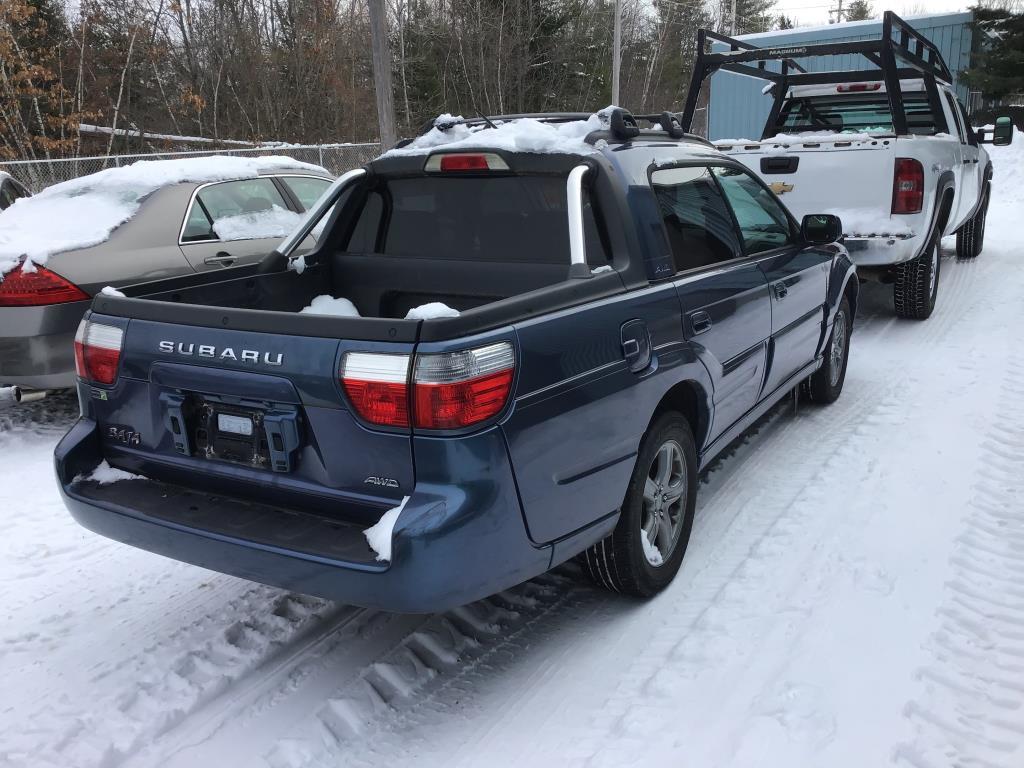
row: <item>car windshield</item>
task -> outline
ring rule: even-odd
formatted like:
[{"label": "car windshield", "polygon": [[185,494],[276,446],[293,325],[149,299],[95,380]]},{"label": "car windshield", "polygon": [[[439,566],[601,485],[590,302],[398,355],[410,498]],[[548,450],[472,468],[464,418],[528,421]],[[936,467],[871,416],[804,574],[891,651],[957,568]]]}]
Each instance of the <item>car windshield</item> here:
[{"label": "car windshield", "polygon": [[[893,128],[892,116],[887,96],[883,92],[860,95],[839,94],[789,98],[784,105],[776,125],[776,132],[793,132],[830,130],[840,132],[891,132]],[[903,94],[903,101],[910,133],[918,135],[934,135],[936,130],[932,113],[925,93]]]}]

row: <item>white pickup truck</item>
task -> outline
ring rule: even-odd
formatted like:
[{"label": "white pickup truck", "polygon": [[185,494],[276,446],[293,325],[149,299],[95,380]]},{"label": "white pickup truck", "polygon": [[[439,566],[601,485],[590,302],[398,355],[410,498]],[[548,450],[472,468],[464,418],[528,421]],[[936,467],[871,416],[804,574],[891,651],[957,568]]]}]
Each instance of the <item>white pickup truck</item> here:
[{"label": "white pickup truck", "polygon": [[[895,312],[902,317],[925,319],[933,312],[938,290],[941,238],[956,233],[958,258],[974,258],[982,251],[993,167],[981,143],[1008,144],[1013,130],[1008,119],[999,119],[992,138],[971,127],[967,114],[950,85],[951,76],[936,48],[891,12],[886,12],[881,40],[757,50],[744,42],[712,34],[712,38],[731,44],[734,51],[699,55],[696,75],[720,69],[758,76],[772,81],[764,90],[775,97],[761,140],[735,139],[715,142],[716,146],[757,173],[798,217],[812,211],[824,211],[841,217],[846,246],[862,278],[893,284]],[[795,59],[862,52],[877,69],[828,72],[805,72]],[[783,61],[781,73],[749,65],[767,61]],[[907,66],[896,66],[897,57]]]}]

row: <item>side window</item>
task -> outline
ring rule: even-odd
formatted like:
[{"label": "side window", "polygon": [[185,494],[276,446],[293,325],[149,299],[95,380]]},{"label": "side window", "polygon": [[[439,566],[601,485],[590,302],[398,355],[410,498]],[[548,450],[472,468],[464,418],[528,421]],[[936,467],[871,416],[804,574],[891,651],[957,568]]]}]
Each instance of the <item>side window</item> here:
[{"label": "side window", "polygon": [[714,173],[720,184],[738,222],[746,254],[751,255],[793,244],[795,240],[789,218],[784,209],[757,180],[745,172],[729,167],[715,167]]},{"label": "side window", "polygon": [[963,104],[957,99],[955,102],[958,113],[962,121],[966,135],[967,143],[973,146],[978,146],[977,137]]},{"label": "side window", "polygon": [[949,93],[944,91],[944,96],[948,106],[953,116],[958,136],[961,143],[967,143],[965,133],[965,126],[957,106],[957,102],[953,99]]},{"label": "side window", "polygon": [[368,195],[354,227],[345,250],[351,253],[367,254],[376,252],[378,247],[377,240],[384,208],[382,195],[378,192],[372,190]]},{"label": "side window", "polygon": [[309,210],[330,185],[330,181],[325,179],[310,177],[287,176],[282,178],[305,210]]},{"label": "side window", "polygon": [[651,185],[657,200],[673,257],[676,272],[698,268],[735,258],[742,253],[727,205],[708,167],[691,167],[663,168],[651,172]]},{"label": "side window", "polygon": [[289,222],[293,225],[298,222],[298,215],[292,212],[271,179],[267,178],[256,178],[215,184],[204,188],[197,194],[188,213],[182,242],[191,242],[220,239],[216,232],[225,220],[230,220],[225,229],[229,227],[233,235],[224,239],[244,239],[277,236],[279,231],[287,232]]}]

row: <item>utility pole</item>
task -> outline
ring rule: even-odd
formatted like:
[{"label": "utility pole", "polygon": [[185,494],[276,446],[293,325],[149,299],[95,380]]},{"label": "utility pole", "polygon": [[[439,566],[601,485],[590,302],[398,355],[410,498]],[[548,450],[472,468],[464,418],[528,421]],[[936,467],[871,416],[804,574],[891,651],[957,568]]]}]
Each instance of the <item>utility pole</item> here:
[{"label": "utility pole", "polygon": [[621,54],[621,0],[614,0],[613,48],[612,77],[612,104],[616,105],[620,105],[620,76]]},{"label": "utility pole", "polygon": [[382,149],[388,149],[397,142],[392,90],[391,69],[391,58],[387,32],[386,0],[367,0],[371,35],[372,59],[380,137]]},{"label": "utility pole", "polygon": [[737,0],[731,0],[731,15],[730,32],[730,36],[735,36],[737,33]]},{"label": "utility pole", "polygon": [[[843,11],[843,0],[837,0],[837,8],[833,9],[829,9],[828,13],[829,15],[829,23],[841,23],[843,20],[844,9]],[[832,15],[835,14],[835,19],[833,22]]]}]

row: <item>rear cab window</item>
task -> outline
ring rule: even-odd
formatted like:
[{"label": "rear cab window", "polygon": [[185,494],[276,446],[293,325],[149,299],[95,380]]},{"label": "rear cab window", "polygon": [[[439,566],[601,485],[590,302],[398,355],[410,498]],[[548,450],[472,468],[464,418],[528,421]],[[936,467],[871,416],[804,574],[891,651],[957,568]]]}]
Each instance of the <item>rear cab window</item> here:
[{"label": "rear cab window", "polygon": [[[792,133],[827,130],[841,132],[893,131],[892,115],[887,95],[879,92],[864,93],[837,93],[832,95],[795,96],[788,99],[784,104],[775,127],[778,133]],[[933,135],[937,132],[932,111],[925,92],[904,92],[903,99],[909,133],[917,135]]]},{"label": "rear cab window", "polygon": [[[388,179],[369,193],[345,249],[353,253],[375,253],[412,259],[442,259],[483,262],[522,262],[570,265],[567,200],[565,176],[532,176],[458,177],[429,176]],[[584,220],[587,261],[593,268],[610,263],[595,207],[586,192],[584,198]]]}]

